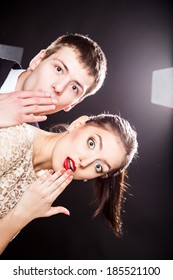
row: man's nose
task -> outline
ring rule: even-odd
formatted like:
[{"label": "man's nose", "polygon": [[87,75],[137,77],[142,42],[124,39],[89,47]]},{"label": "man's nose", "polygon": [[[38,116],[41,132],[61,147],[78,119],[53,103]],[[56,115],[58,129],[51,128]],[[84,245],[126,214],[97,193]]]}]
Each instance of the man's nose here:
[{"label": "man's nose", "polygon": [[62,93],[68,84],[68,80],[67,79],[63,79],[60,81],[54,82],[52,85],[52,87],[53,91],[60,95],[61,93],[62,95]]}]

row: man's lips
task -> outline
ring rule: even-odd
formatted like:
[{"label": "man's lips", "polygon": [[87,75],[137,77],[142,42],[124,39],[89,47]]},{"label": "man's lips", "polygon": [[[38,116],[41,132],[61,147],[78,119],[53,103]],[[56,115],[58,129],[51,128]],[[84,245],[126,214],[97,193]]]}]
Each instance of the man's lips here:
[{"label": "man's lips", "polygon": [[76,170],[76,168],[75,163],[71,158],[67,157],[64,161],[63,167],[67,170],[67,169],[71,169],[74,173]]}]

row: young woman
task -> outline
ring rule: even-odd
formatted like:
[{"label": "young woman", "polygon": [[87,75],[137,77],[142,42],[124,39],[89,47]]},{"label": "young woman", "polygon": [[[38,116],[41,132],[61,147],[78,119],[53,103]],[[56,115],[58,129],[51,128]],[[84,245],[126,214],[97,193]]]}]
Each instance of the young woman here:
[{"label": "young woman", "polygon": [[[73,179],[78,180],[89,180],[93,178],[96,192],[96,199],[98,207],[95,216],[103,212],[118,237],[121,233],[121,204],[123,196],[125,171],[137,152],[137,134],[128,121],[116,115],[106,114],[101,114],[96,116],[83,116],[74,121],[62,133],[44,131],[28,124],[19,125],[12,127],[0,129],[0,218],[0,252],[2,252],[14,236],[27,224],[32,220],[38,217],[45,217],[60,213],[69,215],[69,211],[63,207],[51,207],[54,201]],[[37,179],[37,174],[43,170],[47,170]]]}]

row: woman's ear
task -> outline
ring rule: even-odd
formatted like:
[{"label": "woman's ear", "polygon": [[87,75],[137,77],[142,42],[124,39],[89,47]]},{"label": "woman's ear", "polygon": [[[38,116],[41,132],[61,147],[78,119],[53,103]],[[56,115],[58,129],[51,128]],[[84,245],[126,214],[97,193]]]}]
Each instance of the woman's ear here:
[{"label": "woman's ear", "polygon": [[86,122],[89,118],[87,115],[84,115],[80,117],[75,120],[69,125],[68,130],[69,131],[73,130],[74,128],[78,127]]},{"label": "woman's ear", "polygon": [[46,50],[42,50],[30,61],[29,68],[30,70],[34,70],[40,63],[43,59],[46,53]]}]

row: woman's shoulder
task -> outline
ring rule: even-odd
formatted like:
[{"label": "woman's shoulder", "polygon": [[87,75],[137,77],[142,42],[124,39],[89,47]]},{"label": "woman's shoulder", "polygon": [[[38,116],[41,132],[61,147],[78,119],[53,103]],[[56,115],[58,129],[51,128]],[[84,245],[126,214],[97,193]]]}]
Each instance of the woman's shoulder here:
[{"label": "woman's shoulder", "polygon": [[9,141],[13,142],[14,140],[14,142],[18,141],[18,143],[22,143],[26,141],[28,144],[28,142],[32,142],[39,137],[46,134],[50,134],[50,132],[44,131],[44,130],[27,123],[24,123],[13,126],[4,128],[0,128],[0,139],[3,139],[5,142],[5,139],[12,139]]},{"label": "woman's shoulder", "polygon": [[0,128],[0,133],[8,133],[13,131],[13,132],[27,129],[30,125],[26,123],[21,123],[23,124],[19,124],[12,126]]},{"label": "woman's shoulder", "polygon": [[26,158],[26,155],[29,150],[31,154],[31,152],[33,143],[33,134],[28,125],[26,124],[20,124],[22,125],[18,125],[0,129],[0,144],[1,142],[0,149],[0,176],[8,169],[15,164],[19,159]]},{"label": "woman's shoulder", "polygon": [[33,131],[29,124],[23,123],[24,124],[19,124],[17,125],[4,128],[0,128],[0,139],[6,141],[13,143],[17,142],[19,143],[27,141],[32,141],[33,137]]}]

